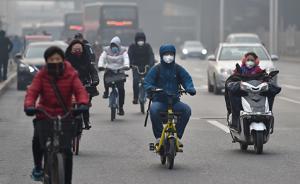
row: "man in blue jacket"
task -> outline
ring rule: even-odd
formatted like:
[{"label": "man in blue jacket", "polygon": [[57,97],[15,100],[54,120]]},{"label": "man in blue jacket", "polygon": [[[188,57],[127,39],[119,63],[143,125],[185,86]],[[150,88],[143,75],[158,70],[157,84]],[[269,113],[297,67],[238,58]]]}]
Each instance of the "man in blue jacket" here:
[{"label": "man in blue jacket", "polygon": [[157,140],[156,143],[158,143],[162,133],[163,127],[160,112],[163,112],[167,110],[168,102],[166,94],[178,94],[178,96],[173,99],[173,108],[175,112],[180,112],[181,114],[176,126],[178,138],[181,139],[183,136],[184,131],[187,124],[191,115],[191,108],[186,104],[180,101],[179,95],[180,85],[192,96],[196,94],[192,79],[188,72],[181,66],[175,63],[175,58],[176,50],[174,46],[168,44],[161,46],[160,51],[161,63],[153,67],[145,77],[144,86],[147,92],[150,92],[156,89],[163,89],[164,93],[154,94],[153,98],[153,102],[150,108],[150,117],[152,122],[152,126],[154,135]]}]

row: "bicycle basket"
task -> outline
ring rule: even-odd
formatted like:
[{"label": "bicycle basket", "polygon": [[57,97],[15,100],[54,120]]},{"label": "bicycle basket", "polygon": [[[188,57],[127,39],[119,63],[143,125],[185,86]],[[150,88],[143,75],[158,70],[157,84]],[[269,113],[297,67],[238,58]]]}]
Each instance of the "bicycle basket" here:
[{"label": "bicycle basket", "polygon": [[104,79],[107,84],[110,84],[114,82],[115,83],[121,82],[125,82],[126,80],[127,75],[124,73],[112,73],[114,74],[110,74],[105,77],[105,79]]},{"label": "bicycle basket", "polygon": [[[63,120],[62,123],[61,132],[59,136],[60,148],[61,149],[67,149],[71,148],[72,144],[72,140],[76,134],[77,132],[77,125],[76,127],[77,122],[72,120]],[[45,149],[46,147],[46,143],[49,137],[51,140],[53,137],[54,130],[53,129],[53,121],[42,121],[44,122],[40,122],[36,123],[36,127],[38,134],[40,143],[42,148]]]}]

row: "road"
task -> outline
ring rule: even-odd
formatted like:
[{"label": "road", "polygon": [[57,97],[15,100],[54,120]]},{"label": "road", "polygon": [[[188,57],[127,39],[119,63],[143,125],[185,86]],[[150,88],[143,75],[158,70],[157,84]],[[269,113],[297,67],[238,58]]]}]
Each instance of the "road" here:
[{"label": "road", "polygon": [[[183,139],[185,153],[181,153],[176,157],[174,169],[171,171],[160,165],[158,156],[148,150],[148,144],[154,141],[150,123],[147,128],[143,128],[144,116],[138,113],[139,109],[131,103],[132,98],[131,79],[127,80],[127,90],[125,111],[127,115],[118,118],[115,123],[110,122],[109,110],[107,106],[107,101],[99,97],[94,99],[91,118],[92,122],[92,129],[83,133],[80,155],[74,157],[73,184],[177,184],[194,184],[198,183],[213,184],[255,184],[259,183],[270,184],[299,184],[300,178],[300,110],[300,99],[299,95],[300,89],[299,63],[283,61],[276,63],[280,70],[279,83],[283,86],[283,90],[275,103],[275,131],[270,140],[265,146],[263,155],[256,155],[251,146],[248,152],[240,152],[238,144],[233,144],[225,126],[225,103],[222,95],[216,96],[207,92],[206,71],[207,61],[193,60],[177,61],[186,67],[193,77],[198,93],[195,97],[186,96],[182,99],[192,107],[193,113]],[[31,118],[25,116],[23,112],[23,101],[25,92],[17,92],[14,84],[0,99],[0,184],[33,184],[29,177],[32,167],[31,141],[32,137],[32,127]]]}]

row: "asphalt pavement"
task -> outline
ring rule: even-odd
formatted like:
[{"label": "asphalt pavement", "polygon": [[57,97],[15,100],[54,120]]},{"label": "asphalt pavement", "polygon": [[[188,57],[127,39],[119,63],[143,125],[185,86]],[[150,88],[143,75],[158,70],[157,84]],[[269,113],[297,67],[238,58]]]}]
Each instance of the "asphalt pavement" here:
[{"label": "asphalt pavement", "polygon": [[[300,63],[285,61],[275,63],[280,70],[279,83],[283,88],[282,92],[276,100],[274,105],[275,123],[275,131],[268,142],[264,147],[264,154],[256,156],[251,145],[248,152],[241,152],[237,143],[233,144],[227,127],[225,118],[226,112],[224,98],[221,94],[216,96],[207,92],[207,82],[206,75],[207,61],[192,59],[182,61],[178,59],[178,63],[186,67],[193,77],[198,94],[193,97],[185,96],[181,99],[192,107],[192,116],[183,138],[184,152],[178,154],[175,160],[174,170],[169,170],[160,165],[159,156],[147,150],[148,144],[154,141],[150,120],[147,128],[143,127],[145,116],[139,113],[139,106],[131,104],[132,96],[132,82],[130,77],[126,84],[126,94],[125,117],[117,117],[116,122],[110,122],[110,111],[108,107],[108,101],[99,97],[94,99],[91,116],[92,124],[92,129],[83,133],[79,156],[74,156],[73,184],[199,184],[255,184],[259,183],[270,184],[300,184],[300,99],[299,95],[300,89]],[[32,162],[31,143],[33,130],[31,118],[24,115],[23,110],[23,102],[25,93],[17,91],[15,82],[0,98],[0,184],[33,184],[29,176],[33,166]],[[103,84],[99,88],[103,93]]]}]

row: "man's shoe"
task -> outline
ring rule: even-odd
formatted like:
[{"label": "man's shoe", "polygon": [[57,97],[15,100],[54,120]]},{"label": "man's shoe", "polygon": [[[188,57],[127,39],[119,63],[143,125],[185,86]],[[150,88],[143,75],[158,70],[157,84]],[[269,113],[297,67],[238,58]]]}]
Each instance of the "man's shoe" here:
[{"label": "man's shoe", "polygon": [[123,116],[125,113],[123,108],[119,108],[119,113],[117,113],[121,116]]},{"label": "man's shoe", "polygon": [[107,99],[108,97],[108,92],[104,92],[102,97],[104,98],[102,99]]},{"label": "man's shoe", "polygon": [[92,127],[90,123],[91,122],[86,122],[84,123],[85,125],[86,126],[82,129],[88,130]]},{"label": "man's shoe", "polygon": [[178,146],[181,148],[183,148],[183,144],[179,138],[178,140]]},{"label": "man's shoe", "polygon": [[40,169],[34,168],[32,171],[32,172],[31,176],[32,180],[37,181],[43,181],[43,176],[44,174],[42,170]]},{"label": "man's shoe", "polygon": [[134,104],[138,104],[138,99],[133,99],[132,103]]}]

